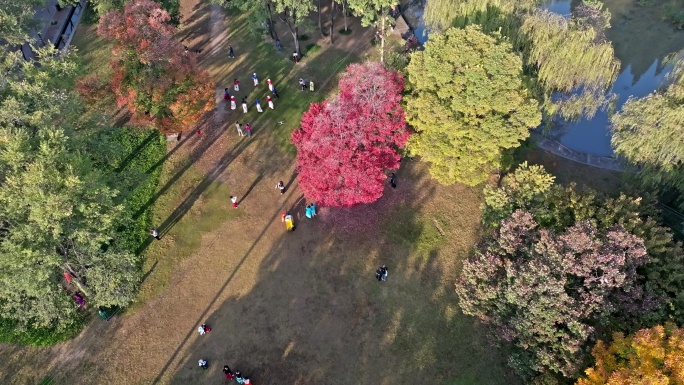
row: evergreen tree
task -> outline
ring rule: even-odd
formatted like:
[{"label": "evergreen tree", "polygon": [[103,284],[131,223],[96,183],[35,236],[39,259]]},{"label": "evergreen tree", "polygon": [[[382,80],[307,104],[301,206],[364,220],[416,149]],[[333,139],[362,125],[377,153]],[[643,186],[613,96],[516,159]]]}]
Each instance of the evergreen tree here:
[{"label": "evergreen tree", "polygon": [[482,33],[478,28],[471,26],[464,29],[450,29],[444,34],[434,34],[426,45],[425,50],[415,52],[407,69],[410,87],[406,100],[407,119],[416,131],[409,143],[409,150],[429,163],[432,176],[445,185],[459,182],[471,185],[476,185],[486,180],[487,175],[498,166],[503,150],[517,147],[529,134],[529,130],[542,122],[538,104],[531,98],[522,81],[522,60],[514,54],[509,43]]}]

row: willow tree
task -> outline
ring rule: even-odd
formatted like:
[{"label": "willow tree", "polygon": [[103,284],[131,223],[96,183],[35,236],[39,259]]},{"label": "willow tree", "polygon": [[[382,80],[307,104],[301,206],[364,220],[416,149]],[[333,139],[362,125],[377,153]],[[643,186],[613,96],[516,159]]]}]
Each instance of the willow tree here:
[{"label": "willow tree", "polygon": [[405,97],[407,120],[416,130],[409,143],[409,150],[429,162],[432,176],[445,185],[459,182],[471,185],[476,185],[486,180],[488,173],[499,166],[502,150],[517,147],[521,141],[529,136],[529,129],[541,123],[541,116],[537,102],[533,100],[523,84],[522,61],[518,55],[514,54],[510,43],[485,34],[477,27],[471,26],[462,29],[450,29],[444,34],[434,34],[423,50],[413,53],[407,69],[411,93]]},{"label": "willow tree", "polygon": [[426,5],[424,15],[425,22],[433,31],[443,31],[451,27],[458,27],[462,28],[471,24],[477,24],[482,26],[483,30],[496,30],[499,28],[505,28],[506,20],[510,23],[514,22],[512,18],[518,14],[538,6],[541,1],[537,0],[429,0]]},{"label": "willow tree", "polygon": [[[546,117],[559,116],[570,121],[583,116],[592,117],[597,110],[607,105],[610,99],[609,91],[619,72],[619,61],[615,58],[612,45],[602,37],[603,30],[594,23],[590,22],[584,17],[574,17],[570,19],[544,10],[539,10],[525,17],[519,36],[523,46],[528,68],[532,71],[534,88]],[[597,16],[603,17],[604,13]]]},{"label": "willow tree", "polygon": [[[684,75],[681,70],[684,65],[683,61],[678,64],[679,69],[674,76],[676,80],[664,90],[654,93],[642,98],[632,98],[624,104],[621,111],[612,118],[612,127],[613,133],[612,144],[617,154],[636,164],[642,166],[639,176],[646,186],[672,188],[679,192],[680,197],[684,192],[684,128]],[[684,204],[680,198],[680,207],[684,208]]]}]

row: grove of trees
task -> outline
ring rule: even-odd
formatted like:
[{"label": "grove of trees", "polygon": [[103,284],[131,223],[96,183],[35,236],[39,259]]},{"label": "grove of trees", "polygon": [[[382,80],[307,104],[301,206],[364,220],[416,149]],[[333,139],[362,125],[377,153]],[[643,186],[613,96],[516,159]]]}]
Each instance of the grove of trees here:
[{"label": "grove of trees", "polygon": [[339,80],[339,93],[329,100],[319,103],[312,103],[308,111],[302,116],[301,127],[292,133],[292,142],[297,149],[297,165],[299,185],[308,199],[324,206],[336,206],[347,207],[363,203],[370,203],[381,197],[387,177],[385,171],[399,168],[400,155],[398,151],[405,146],[409,134],[400,102],[404,85],[402,76],[395,71],[385,69],[380,63],[369,62],[362,64],[351,64]]},{"label": "grove of trees", "polygon": [[589,190],[579,190],[573,185],[565,186],[554,184],[554,178],[540,167],[523,165],[503,179],[500,187],[486,187],[483,223],[488,230],[476,252],[466,261],[456,289],[462,310],[491,326],[497,340],[510,346],[510,363],[523,377],[532,378],[543,373],[569,378],[575,377],[588,360],[592,341],[611,331],[632,331],[644,326],[669,321],[683,322],[684,252],[680,243],[674,242],[669,229],[660,226],[658,214],[651,199],[634,198],[624,195],[614,198]]}]

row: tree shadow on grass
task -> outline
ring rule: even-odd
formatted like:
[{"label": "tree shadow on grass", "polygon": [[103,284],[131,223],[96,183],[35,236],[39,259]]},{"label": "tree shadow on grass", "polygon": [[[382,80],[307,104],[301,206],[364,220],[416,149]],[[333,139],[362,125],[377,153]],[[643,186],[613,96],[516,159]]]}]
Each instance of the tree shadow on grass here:
[{"label": "tree shadow on grass", "polygon": [[[423,212],[423,205],[444,189],[425,179],[412,163],[401,170],[403,180],[410,181],[402,191],[390,190],[373,207],[361,206],[351,209],[345,219],[337,208],[314,220],[300,219],[295,232],[286,232],[272,241],[270,250],[263,256],[250,254],[262,239],[265,229],[256,237],[254,243],[221,285],[212,285],[213,298],[196,320],[197,325],[205,322],[212,326],[212,332],[205,336],[197,336],[194,329],[190,330],[156,378],[155,383],[169,380],[173,384],[206,383],[223,383],[221,368],[225,363],[251,377],[257,384],[414,384],[417,378],[426,383],[488,383],[515,384],[519,381],[506,370],[498,351],[487,343],[480,328],[458,310],[453,289],[456,253],[463,254],[468,251],[447,248],[448,242],[421,249],[420,241],[432,223]],[[256,281],[246,292],[236,289],[251,278],[231,282],[241,274],[250,274],[249,270],[241,270],[247,258],[257,266]],[[380,264],[387,264],[390,274],[387,283],[374,280],[374,271]],[[366,221],[357,221],[357,227],[338,229],[339,222],[369,217],[376,217]],[[211,369],[204,371],[196,366],[199,358],[208,359]],[[282,206],[272,209],[272,219],[276,221]],[[295,191],[289,191],[289,198],[296,196]]]}]

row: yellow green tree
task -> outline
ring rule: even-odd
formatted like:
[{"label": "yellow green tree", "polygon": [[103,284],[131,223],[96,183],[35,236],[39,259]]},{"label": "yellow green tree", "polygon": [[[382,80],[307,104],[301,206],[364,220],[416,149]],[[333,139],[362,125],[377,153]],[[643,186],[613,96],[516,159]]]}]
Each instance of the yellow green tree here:
[{"label": "yellow green tree", "polygon": [[677,328],[675,324],[668,323],[663,326],[659,325],[652,328],[639,330],[634,335],[626,337],[620,333],[614,333],[612,344],[608,345],[600,340],[592,351],[596,362],[595,365],[585,371],[585,376],[577,381],[575,385],[615,385],[646,384],[653,385],[684,384],[684,329]]},{"label": "yellow green tree", "polygon": [[512,52],[512,46],[505,39],[484,34],[478,27],[470,26],[463,29],[450,28],[443,34],[432,35],[424,50],[413,53],[408,68],[409,94],[405,97],[406,103],[407,120],[416,132],[409,141],[409,150],[429,163],[432,176],[443,184],[463,183],[473,186],[485,181],[489,172],[498,167],[503,150],[517,147],[529,134],[529,129],[541,124],[541,115],[538,104],[523,85],[522,59]]}]

